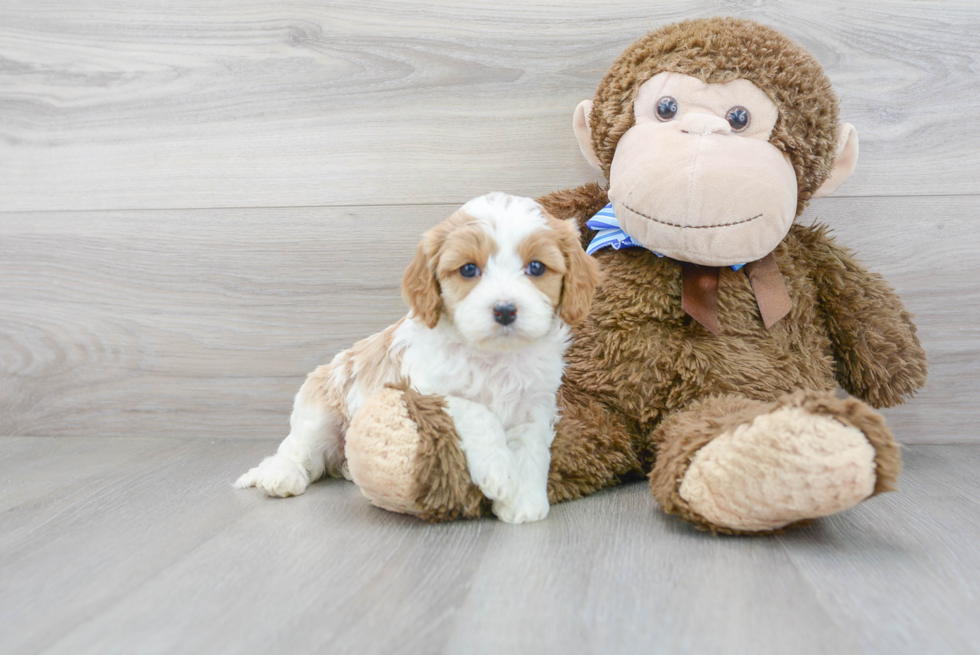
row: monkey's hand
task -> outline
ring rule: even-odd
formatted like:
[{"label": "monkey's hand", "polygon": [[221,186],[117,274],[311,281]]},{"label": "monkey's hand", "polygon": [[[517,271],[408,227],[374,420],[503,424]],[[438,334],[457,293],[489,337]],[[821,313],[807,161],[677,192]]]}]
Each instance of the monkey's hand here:
[{"label": "monkey's hand", "polygon": [[868,272],[856,262],[850,252],[837,246],[822,227],[810,231],[813,241],[809,246],[820,302],[834,346],[837,381],[844,390],[878,408],[900,404],[926,383],[927,361],[916,332],[912,317],[894,291],[880,275]]}]

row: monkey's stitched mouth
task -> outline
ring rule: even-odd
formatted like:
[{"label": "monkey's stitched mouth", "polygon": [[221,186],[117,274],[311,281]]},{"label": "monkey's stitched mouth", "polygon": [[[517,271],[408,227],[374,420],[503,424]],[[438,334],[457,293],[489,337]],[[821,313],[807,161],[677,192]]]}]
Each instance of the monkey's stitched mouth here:
[{"label": "monkey's stitched mouth", "polygon": [[656,223],[678,228],[689,229],[707,229],[733,226],[748,223],[762,217],[764,214],[760,214],[743,220],[721,224],[707,225],[684,225],[667,222],[648,215],[638,211],[623,203],[624,207],[633,213]]}]

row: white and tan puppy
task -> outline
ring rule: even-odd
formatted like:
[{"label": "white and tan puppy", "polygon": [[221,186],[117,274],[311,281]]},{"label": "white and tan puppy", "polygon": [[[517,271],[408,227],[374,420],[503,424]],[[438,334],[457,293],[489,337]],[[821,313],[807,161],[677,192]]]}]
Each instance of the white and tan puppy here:
[{"label": "white and tan puppy", "polygon": [[512,524],[543,519],[548,515],[547,482],[556,413],[556,396],[564,367],[563,356],[569,341],[569,326],[586,317],[598,278],[597,266],[583,251],[575,224],[550,217],[535,200],[494,193],[474,199],[426,234],[404,276],[402,289],[411,313],[382,332],[361,341],[311,373],[295,398],[289,434],[274,454],[240,477],[236,485],[243,488],[255,486],[274,496],[298,495],[325,473],[344,475],[344,436],[352,418],[364,401],[390,384],[404,380],[421,393],[445,396],[473,480],[492,502],[495,515]]}]

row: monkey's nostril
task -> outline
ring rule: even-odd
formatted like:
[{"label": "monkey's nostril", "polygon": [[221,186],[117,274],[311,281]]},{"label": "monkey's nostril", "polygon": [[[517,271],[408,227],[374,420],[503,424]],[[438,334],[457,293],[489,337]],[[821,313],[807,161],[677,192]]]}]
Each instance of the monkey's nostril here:
[{"label": "monkey's nostril", "polygon": [[495,321],[500,324],[505,326],[513,323],[516,319],[517,307],[512,303],[501,303],[493,306],[493,313]]}]

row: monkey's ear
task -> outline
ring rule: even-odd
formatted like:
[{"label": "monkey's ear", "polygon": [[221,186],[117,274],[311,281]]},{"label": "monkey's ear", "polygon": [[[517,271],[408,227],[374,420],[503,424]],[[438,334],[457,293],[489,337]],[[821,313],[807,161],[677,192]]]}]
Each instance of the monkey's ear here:
[{"label": "monkey's ear", "polygon": [[589,120],[593,105],[592,100],[583,100],[577,107],[573,116],[573,129],[581,151],[585,158],[592,167],[601,172],[601,165],[593,147],[591,131]]},{"label": "monkey's ear", "polygon": [[811,198],[818,198],[826,196],[837,190],[851,174],[856,166],[859,149],[858,137],[857,132],[853,125],[846,123],[841,125],[837,140],[837,152],[831,174],[813,194]]}]

